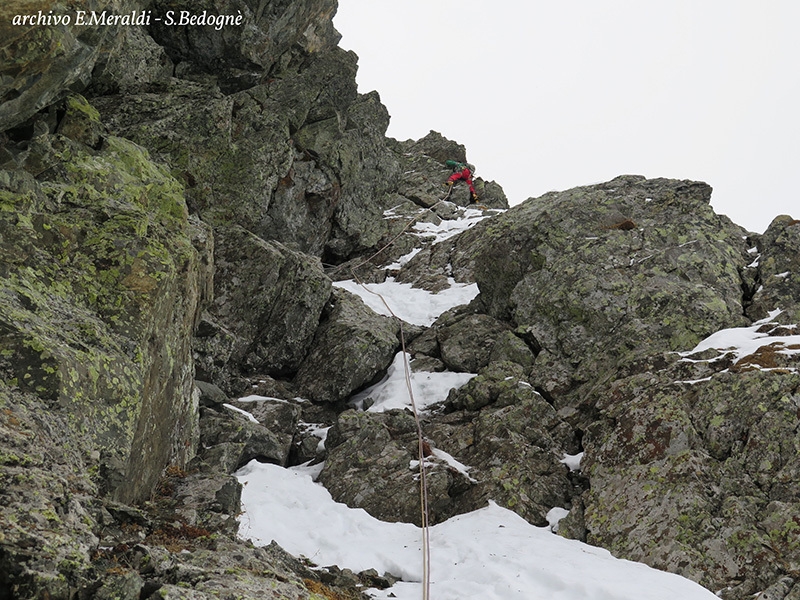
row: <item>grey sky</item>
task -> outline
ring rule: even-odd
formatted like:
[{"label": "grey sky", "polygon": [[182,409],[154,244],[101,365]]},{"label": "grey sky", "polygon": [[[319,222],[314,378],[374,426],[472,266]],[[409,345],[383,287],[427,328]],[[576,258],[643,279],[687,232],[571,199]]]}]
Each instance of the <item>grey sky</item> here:
[{"label": "grey sky", "polygon": [[800,3],[795,0],[528,0],[341,0],[334,24],[343,36],[340,45],[359,54],[359,91],[378,90],[392,117],[388,135],[399,139],[420,138],[432,129],[465,145],[479,175],[502,184],[512,204],[543,193],[606,180],[622,174],[702,180],[713,186],[712,206],[749,230],[762,232],[776,214],[789,214],[799,218],[797,181],[800,159]]}]

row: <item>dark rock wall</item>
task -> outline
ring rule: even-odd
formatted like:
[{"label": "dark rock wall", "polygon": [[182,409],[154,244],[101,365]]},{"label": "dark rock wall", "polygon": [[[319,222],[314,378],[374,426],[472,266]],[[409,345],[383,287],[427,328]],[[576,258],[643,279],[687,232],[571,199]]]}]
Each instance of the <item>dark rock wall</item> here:
[{"label": "dark rock wall", "polygon": [[[0,66],[0,130],[4,131],[20,124],[68,93],[72,89],[82,89],[90,83],[95,65],[114,48],[123,30],[122,26],[78,25],[71,3],[55,0],[38,0],[29,2],[5,2],[0,9],[0,45],[3,59]],[[125,0],[91,0],[80,5],[87,11],[112,11],[120,14],[139,7],[138,3]],[[46,26],[30,23],[15,25],[13,19],[20,14],[39,17],[40,11],[45,19],[70,16],[70,22],[52,21]]]}]

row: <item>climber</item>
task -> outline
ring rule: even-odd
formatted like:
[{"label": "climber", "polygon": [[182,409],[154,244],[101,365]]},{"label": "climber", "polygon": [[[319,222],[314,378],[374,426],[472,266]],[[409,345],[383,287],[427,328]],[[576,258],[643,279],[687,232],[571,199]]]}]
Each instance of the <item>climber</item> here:
[{"label": "climber", "polygon": [[453,186],[456,181],[463,179],[468,185],[471,196],[471,200],[473,203],[478,201],[478,197],[475,190],[472,179],[472,175],[475,169],[473,165],[452,160],[447,160],[444,165],[454,170],[453,173],[448,179],[445,185],[449,186]]}]

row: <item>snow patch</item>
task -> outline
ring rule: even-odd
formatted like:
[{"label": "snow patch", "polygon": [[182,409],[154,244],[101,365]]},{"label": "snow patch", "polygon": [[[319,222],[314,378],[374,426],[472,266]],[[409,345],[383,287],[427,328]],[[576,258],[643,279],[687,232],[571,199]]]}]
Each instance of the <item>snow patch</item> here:
[{"label": "snow patch", "polygon": [[561,520],[567,516],[568,516],[570,511],[566,509],[558,507],[553,507],[547,514],[545,518],[548,522],[548,527],[553,533],[557,533],[558,529],[558,525]]},{"label": "snow patch", "polygon": [[225,403],[223,405],[225,408],[242,415],[246,417],[250,422],[258,423],[257,419],[249,412],[241,409],[230,404]]},{"label": "snow patch", "polygon": [[470,482],[477,483],[477,480],[470,476],[469,473],[470,467],[465,465],[443,450],[436,448],[432,448],[431,451],[433,456],[444,462],[458,472],[467,477]]},{"label": "snow patch", "polygon": [[[780,308],[770,312],[767,317],[756,322],[748,327],[729,328],[715,332],[703,340],[691,351],[678,353],[685,360],[690,360],[688,356],[710,349],[735,353],[737,363],[744,357],[751,355],[764,346],[773,345],[785,347],[779,353],[789,355],[800,354],[800,350],[787,347],[800,345],[800,335],[773,335],[758,331],[764,325],[772,323],[773,319],[783,312]],[[780,327],[794,329],[795,325]]]},{"label": "snow patch", "polygon": [[421,250],[421,248],[415,248],[408,253],[400,257],[397,261],[386,266],[384,270],[393,270],[401,268],[413,259]]},{"label": "snow patch", "polygon": [[572,471],[581,471],[581,462],[585,453],[581,452],[575,455],[564,454],[564,457],[559,461],[564,464]]},{"label": "snow patch", "polygon": [[[254,394],[249,395],[238,398],[238,402],[257,402],[266,401],[282,403],[288,403],[288,401],[284,399],[273,397],[271,397]],[[299,398],[295,398],[296,401],[302,402],[306,400]]]},{"label": "snow patch", "polygon": [[758,332],[762,325],[769,323],[783,311],[779,309],[770,312],[767,317],[756,322],[748,327],[729,328],[720,330],[712,334],[697,344],[691,351],[679,354],[686,356],[709,349],[726,350],[731,350],[740,355],[750,354],[764,344],[761,340],[771,337],[767,334]]},{"label": "snow patch", "polygon": [[[692,385],[699,383],[710,381],[711,381],[712,377],[708,376],[703,378],[692,380],[680,380],[675,382],[675,383]],[[727,371],[727,369],[724,371],[723,372]]]},{"label": "snow patch", "polygon": [[[608,551],[554,535],[548,527],[535,527],[515,513],[490,502],[486,508],[452,518],[430,529],[431,597],[440,600],[462,600],[467,597],[488,600],[529,600],[534,597],[555,600],[584,600],[588,598],[611,600],[714,600],[717,596],[690,580],[636,563],[614,558]],[[421,596],[422,563],[421,530],[412,524],[381,522],[360,509],[352,509],[333,501],[326,489],[313,481],[322,466],[287,469],[253,461],[235,474],[243,485],[243,512],[238,533],[258,545],[268,545],[273,539],[294,556],[304,556],[317,565],[335,565],[358,572],[371,569],[401,577],[403,581],[386,590],[368,590],[375,599],[418,600]],[[550,518],[556,521],[565,509],[555,509]]]},{"label": "snow patch", "polygon": [[[410,355],[399,352],[395,356],[385,376],[380,382],[353,396],[349,402],[359,408],[367,404],[369,412],[382,412],[393,409],[411,408],[405,372],[404,359],[410,360]],[[431,405],[445,400],[451,389],[461,387],[477,375],[470,373],[459,373],[445,371],[445,372],[410,372],[411,387],[417,409],[421,412]],[[372,403],[364,402],[369,399]]]},{"label": "snow patch", "polygon": [[467,304],[479,294],[477,283],[467,284],[456,283],[454,279],[449,278],[450,287],[437,293],[432,293],[423,289],[415,288],[410,284],[400,283],[389,277],[384,283],[370,283],[362,285],[352,280],[337,281],[332,285],[351,292],[359,296],[367,306],[377,313],[386,316],[394,315],[408,323],[425,326],[429,326],[445,311],[456,306]]},{"label": "snow patch", "polygon": [[488,217],[482,210],[468,208],[463,210],[463,215],[455,219],[444,219],[438,224],[422,222],[416,222],[412,228],[417,236],[433,242],[434,244],[448,239],[469,229],[479,222]]}]

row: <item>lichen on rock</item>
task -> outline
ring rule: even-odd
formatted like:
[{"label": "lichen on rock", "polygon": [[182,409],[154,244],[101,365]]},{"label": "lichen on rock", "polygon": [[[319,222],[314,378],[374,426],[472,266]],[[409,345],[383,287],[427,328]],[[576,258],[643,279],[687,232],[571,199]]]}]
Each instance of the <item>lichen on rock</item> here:
[{"label": "lichen on rock", "polygon": [[[133,499],[149,493],[162,468],[172,461],[183,463],[190,458],[197,433],[191,368],[187,368],[191,329],[197,318],[200,283],[197,254],[189,237],[182,185],[153,163],[145,150],[122,138],[105,137],[98,152],[80,142],[58,134],[43,139],[41,162],[59,165],[35,181],[24,172],[5,173],[2,196],[3,252],[12,259],[2,272],[5,299],[2,310],[6,384],[34,394],[68,414],[74,434],[91,438],[93,446],[107,455],[105,485],[121,498]],[[142,447],[150,449],[146,462],[142,462]],[[95,116],[87,107],[88,120]]]}]

